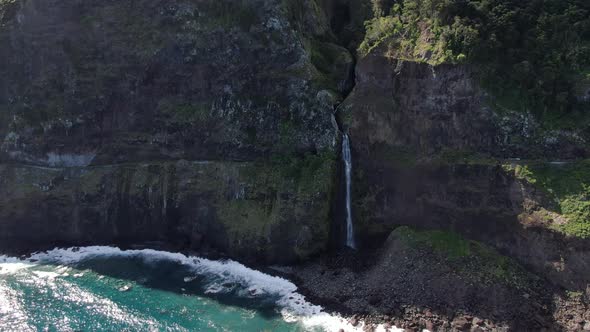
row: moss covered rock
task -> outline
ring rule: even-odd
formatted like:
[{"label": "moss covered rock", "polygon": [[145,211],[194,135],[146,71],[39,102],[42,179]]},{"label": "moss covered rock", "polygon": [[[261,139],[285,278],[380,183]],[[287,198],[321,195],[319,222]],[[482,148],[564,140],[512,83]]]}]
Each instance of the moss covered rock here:
[{"label": "moss covered rock", "polygon": [[[143,0],[129,2],[111,1],[87,1],[80,3],[57,1],[18,1],[2,2],[2,13],[0,63],[0,159],[49,166],[80,166],[162,159],[252,160],[284,152],[275,142],[281,139],[281,126],[287,122],[292,124],[291,146],[298,154],[335,149],[337,131],[332,122],[332,105],[317,95],[321,90],[336,90],[351,70],[351,58],[346,50],[315,40],[332,38],[329,28],[315,29],[325,18],[321,8],[314,14],[306,12],[292,20],[290,8],[272,0],[208,2]],[[321,48],[309,48],[306,41]]]},{"label": "moss covered rock", "polygon": [[203,162],[186,161],[59,169],[42,168],[27,166],[0,166],[0,208],[1,250],[16,252],[40,249],[57,245],[102,244],[127,244],[161,241],[178,249],[196,249],[211,248],[241,259],[271,262],[291,262],[305,258],[324,249],[328,242],[330,202],[332,187],[333,162],[329,160],[316,161],[311,157],[290,164],[269,163]]},{"label": "moss covered rock", "polygon": [[525,181],[542,191],[553,200],[552,204],[544,207],[534,215],[548,226],[569,236],[590,239],[590,204],[589,199],[590,161],[584,160],[573,162],[557,162],[553,163],[541,162],[524,162],[504,165],[507,171],[513,173],[516,177]]},{"label": "moss covered rock", "polygon": [[313,0],[290,2],[274,0],[232,1],[145,0],[123,1],[72,1],[4,0],[0,1],[0,147],[0,221],[2,249],[35,249],[56,244],[125,243],[159,240],[182,249],[212,248],[239,258],[278,262],[294,261],[315,253],[327,246],[331,195],[334,190],[338,129],[333,118],[333,107],[352,70],[352,57],[346,49],[337,46],[324,10]]}]

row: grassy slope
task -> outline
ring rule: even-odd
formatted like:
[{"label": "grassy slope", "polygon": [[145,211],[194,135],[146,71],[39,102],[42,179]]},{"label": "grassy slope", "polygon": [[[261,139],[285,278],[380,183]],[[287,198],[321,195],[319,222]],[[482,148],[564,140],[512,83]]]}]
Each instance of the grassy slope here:
[{"label": "grassy slope", "polygon": [[585,160],[574,163],[561,165],[546,163],[533,163],[525,165],[511,166],[505,167],[512,172],[519,178],[525,180],[546,192],[555,200],[559,210],[554,212],[562,214],[569,220],[566,224],[555,226],[557,230],[561,231],[568,235],[584,238],[590,238],[590,160]]}]

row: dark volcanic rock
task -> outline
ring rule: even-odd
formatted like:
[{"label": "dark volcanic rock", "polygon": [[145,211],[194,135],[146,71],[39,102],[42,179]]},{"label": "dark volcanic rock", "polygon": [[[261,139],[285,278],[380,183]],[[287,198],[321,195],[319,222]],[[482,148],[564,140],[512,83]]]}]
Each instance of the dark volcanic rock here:
[{"label": "dark volcanic rock", "polygon": [[[213,248],[235,257],[258,262],[290,262],[322,250],[328,241],[329,224],[318,220],[328,220],[330,192],[329,164],[307,172],[319,182],[303,187],[301,181],[276,164],[252,163],[194,162],[181,161],[174,162],[68,169],[50,169],[27,166],[0,166],[0,242],[2,250],[15,253],[48,248],[58,245],[125,244],[159,240],[169,244],[176,250]],[[291,197],[295,191],[301,195],[295,200]]]},{"label": "dark volcanic rock", "polygon": [[[0,0],[0,251],[25,252],[59,245],[160,243],[175,250],[209,251],[256,263],[289,263],[306,260],[342,243],[342,192],[338,164],[340,129],[348,130],[352,143],[354,224],[359,245],[370,254],[346,252],[326,262],[309,264],[295,272],[313,296],[348,313],[391,315],[396,326],[414,330],[424,327],[462,330],[510,327],[516,330],[555,328],[577,330],[590,328],[586,298],[590,272],[590,240],[562,234],[554,227],[569,222],[550,191],[526,181],[502,166],[518,164],[521,157],[549,161],[588,158],[588,133],[545,129],[530,114],[506,112],[498,115],[489,105],[490,97],[478,83],[478,68],[464,65],[431,65],[401,60],[378,48],[359,60],[351,52],[362,39],[364,20],[389,1],[317,0],[206,0]],[[448,261],[430,248],[412,247],[394,230],[400,225],[452,231],[494,247],[540,277],[522,272],[516,282],[504,273],[502,261],[484,257]],[[583,298],[574,300],[556,290],[560,286]],[[586,210],[587,192],[575,192],[576,198]],[[489,263],[498,263],[498,270],[490,269]],[[577,183],[588,184],[583,174]]]},{"label": "dark volcanic rock", "polygon": [[[334,149],[337,131],[333,124],[330,103],[326,103],[320,91],[332,87],[315,83],[320,74],[311,61],[302,39],[304,33],[295,29],[288,19],[288,9],[271,0],[241,1],[181,1],[142,0],[129,2],[111,1],[33,1],[16,1],[16,10],[0,30],[2,46],[0,53],[0,110],[2,114],[0,159],[50,166],[80,166],[167,159],[250,160],[291,149],[300,153]],[[323,33],[321,17],[308,14],[307,23],[316,26],[309,36]],[[332,48],[330,54],[349,54],[346,50]],[[338,77],[340,68],[328,68]]]},{"label": "dark volcanic rock", "polygon": [[351,53],[337,45],[323,12],[308,0],[294,3],[271,0],[233,1],[138,0],[134,1],[62,1],[12,0],[0,2],[0,164],[0,238],[0,250],[33,250],[53,245],[115,243],[163,240],[180,249],[212,246],[237,258],[287,262],[321,251],[328,243],[330,199],[334,186],[338,132],[332,108],[348,82],[353,63]]},{"label": "dark volcanic rock", "polygon": [[526,265],[564,287],[583,290],[588,284],[590,244],[589,240],[566,236],[553,230],[547,224],[530,222],[539,219],[534,212],[541,207],[552,209],[554,203],[540,190],[504,171],[501,166],[492,164],[471,165],[467,164],[405,165],[399,160],[391,160],[372,152],[369,157],[363,157],[362,152],[356,152],[356,161],[353,208],[356,231],[361,244],[367,246],[379,243],[398,225],[407,225],[428,229],[450,229],[469,238],[484,242],[499,249],[504,253],[519,260]]},{"label": "dark volcanic rock", "polygon": [[377,49],[359,61],[356,69],[356,87],[338,109],[339,121],[349,128],[354,166],[353,213],[359,242],[367,246],[378,244],[399,224],[429,229],[449,229],[497,248],[563,287],[581,290],[586,288],[590,271],[590,241],[564,235],[555,231],[535,213],[539,208],[558,212],[555,201],[547,191],[517,178],[502,166],[519,163],[521,158],[548,158],[556,160],[586,157],[589,146],[580,132],[550,132],[537,125],[533,119],[521,114],[498,115],[488,106],[486,93],[478,84],[477,68],[463,65],[441,65],[437,66],[394,59],[382,50]]},{"label": "dark volcanic rock", "polygon": [[374,151],[377,146],[384,146],[391,150],[410,152],[418,157],[431,158],[436,155],[455,152],[485,154],[500,158],[519,158],[523,159],[546,158],[553,160],[580,158],[590,156],[590,151],[584,133],[543,129],[531,115],[516,113],[497,114],[488,105],[486,98],[490,98],[480,86],[476,67],[461,65],[446,65],[432,66],[427,64],[398,60],[377,49],[367,56],[359,60],[356,70],[356,84],[353,91],[338,109],[350,129],[351,137],[354,141],[356,150],[365,154]]},{"label": "dark volcanic rock", "polygon": [[[516,331],[561,330],[570,324],[564,312],[579,316],[581,322],[589,313],[581,299],[576,305],[551,284],[527,272],[515,262],[510,263],[500,256],[474,242],[469,242],[471,254],[459,255],[453,252],[455,243],[443,248],[437,247],[437,233],[425,233],[409,231],[405,228],[398,228],[388,239],[385,246],[376,252],[363,252],[347,256],[329,257],[295,268],[293,274],[301,287],[310,298],[338,311],[370,317],[373,322],[383,323],[383,316],[393,317],[393,323],[399,328],[410,328],[419,330],[436,326],[443,330],[467,331],[480,329],[486,331],[507,330]],[[423,236],[434,236],[425,242],[415,240]],[[375,293],[379,295],[381,301],[373,301]],[[359,260],[366,262],[361,267],[355,263]],[[506,262],[498,266],[495,260]],[[328,273],[339,270],[338,274]]]}]

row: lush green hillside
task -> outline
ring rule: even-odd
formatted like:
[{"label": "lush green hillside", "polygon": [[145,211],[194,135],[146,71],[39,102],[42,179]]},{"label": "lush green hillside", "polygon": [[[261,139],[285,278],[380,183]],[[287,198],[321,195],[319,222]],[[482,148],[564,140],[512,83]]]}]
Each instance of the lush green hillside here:
[{"label": "lush green hillside", "polygon": [[590,79],[590,2],[583,0],[401,0],[395,1],[371,0],[375,17],[366,23],[367,35],[359,50],[362,54],[366,54],[377,46],[388,45],[395,56],[437,64],[446,62],[459,63],[466,62],[478,64],[483,74],[484,85],[497,97],[493,103],[500,109],[530,111],[546,120],[559,121],[561,125],[568,125],[580,118],[576,113],[587,107],[587,98],[580,98],[580,89],[586,90]]}]

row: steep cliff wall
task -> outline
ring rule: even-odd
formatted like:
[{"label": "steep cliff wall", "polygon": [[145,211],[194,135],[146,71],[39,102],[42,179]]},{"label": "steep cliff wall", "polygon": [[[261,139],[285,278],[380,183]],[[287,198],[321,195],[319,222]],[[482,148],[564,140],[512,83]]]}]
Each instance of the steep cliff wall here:
[{"label": "steep cliff wall", "polygon": [[[306,46],[304,29],[320,20],[310,13],[299,27],[292,26],[288,18],[289,9],[275,1],[258,1],[176,2],[150,0],[121,3],[116,1],[64,2],[19,1],[12,5],[18,7],[0,31],[3,45],[0,90],[3,119],[1,156],[3,160],[50,166],[80,166],[118,162],[131,162],[149,159],[219,159],[250,160],[291,149],[296,152],[331,150],[336,144],[336,131],[331,120],[331,106],[319,91],[332,87],[321,80],[322,76],[314,66]],[[318,31],[309,31],[309,37],[327,32],[315,27]],[[335,47],[334,53],[345,52]]]},{"label": "steep cliff wall", "polygon": [[562,286],[585,290],[588,281],[590,245],[585,231],[568,232],[567,224],[584,229],[589,222],[583,186],[588,180],[588,163],[579,163],[573,183],[582,183],[569,191],[573,200],[579,200],[576,215],[564,216],[559,201],[570,199],[566,194],[559,198],[553,193],[560,179],[529,181],[515,176],[513,169],[532,159],[545,166],[546,171],[559,173],[564,166],[551,161],[567,160],[574,162],[588,156],[589,148],[583,132],[544,129],[531,115],[510,112],[500,114],[490,106],[489,96],[479,83],[477,68],[465,65],[432,65],[396,59],[379,47],[359,60],[356,70],[356,87],[339,107],[338,116],[350,132],[355,164],[354,192],[355,218],[361,237],[366,239],[365,243],[375,243],[374,238],[385,238],[398,225],[409,225],[426,229],[443,229],[455,231],[469,238],[488,243]]},{"label": "steep cliff wall", "polygon": [[419,159],[435,159],[441,156],[460,153],[496,158],[565,160],[588,157],[589,151],[586,134],[582,131],[547,129],[530,114],[506,111],[502,113],[492,107],[493,99],[480,85],[477,67],[468,65],[454,65],[446,64],[435,66],[424,63],[401,60],[391,56],[386,49],[375,49],[372,53],[360,59],[356,68],[356,88],[340,107],[340,116],[350,127],[351,132],[357,136],[356,145],[358,150],[368,151],[372,146],[382,144],[412,153]]},{"label": "steep cliff wall", "polygon": [[332,112],[352,69],[352,57],[346,49],[338,46],[322,9],[312,1],[257,0],[253,1],[61,1],[13,0],[1,2],[0,53],[0,160],[2,249],[34,249],[57,243],[125,243],[159,239],[182,248],[208,246],[241,258],[256,258],[268,261],[294,261],[322,250],[327,244],[339,135]]},{"label": "steep cliff wall", "polygon": [[211,249],[248,260],[269,261],[293,261],[323,249],[328,239],[329,232],[328,217],[332,175],[331,163],[310,157],[298,164],[267,164],[260,162],[231,163],[227,162],[191,162],[187,161],[100,166],[77,168],[46,168],[6,165],[0,167],[0,239],[3,249],[15,252],[47,248],[57,245],[75,245],[105,243],[133,244],[149,241],[159,241],[181,249]]},{"label": "steep cliff wall", "polygon": [[[514,171],[531,158],[547,166],[554,161],[577,161],[589,157],[588,131],[551,129],[527,113],[498,109],[493,97],[481,86],[478,66],[453,64],[429,65],[423,59],[405,60],[387,45],[376,46],[357,59],[353,53],[363,38],[363,21],[392,6],[392,1],[303,0],[201,1],[176,0],[98,1],[0,0],[0,244],[0,250],[32,250],[56,244],[132,243],[146,241],[163,241],[181,248],[213,248],[238,258],[270,262],[293,262],[323,251],[339,228],[338,162],[340,127],[350,132],[354,163],[353,200],[356,227],[361,245],[380,244],[399,225],[451,230],[494,246],[560,285],[581,290],[587,285],[590,220],[587,189],[588,163],[581,163],[571,187],[555,190],[559,177],[534,177]],[[580,98],[585,98],[587,87],[580,85]]]}]

